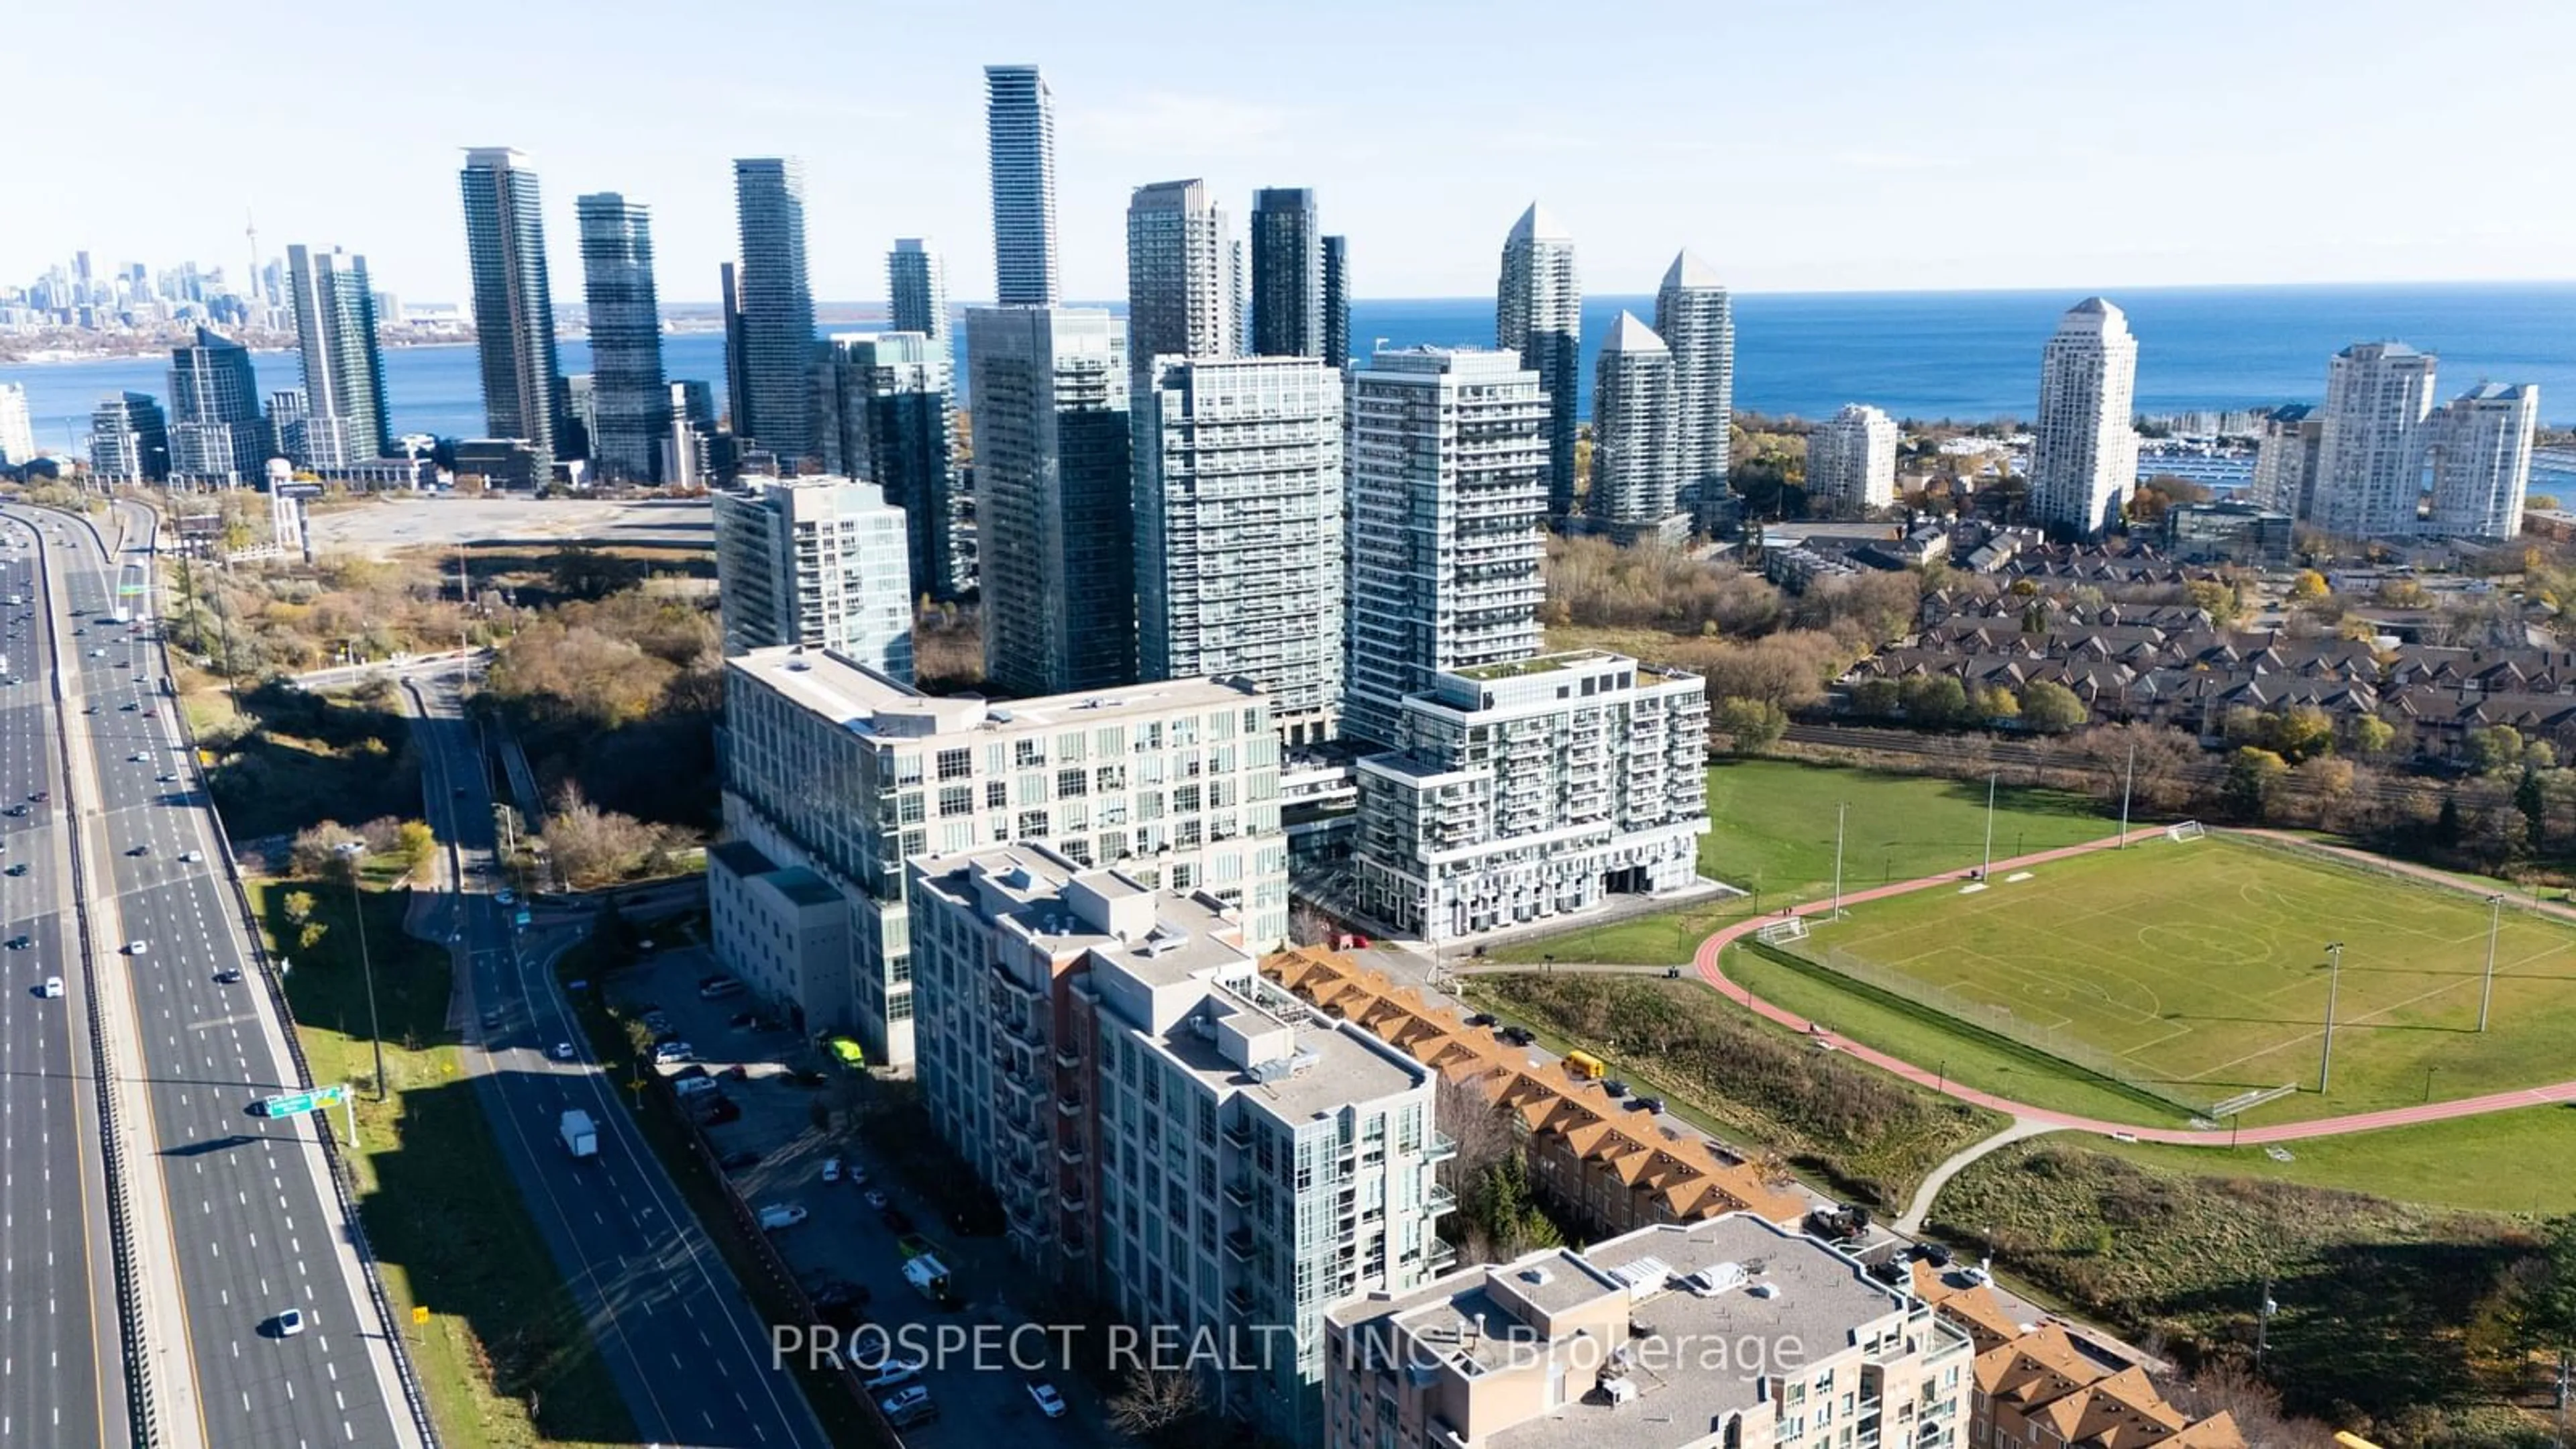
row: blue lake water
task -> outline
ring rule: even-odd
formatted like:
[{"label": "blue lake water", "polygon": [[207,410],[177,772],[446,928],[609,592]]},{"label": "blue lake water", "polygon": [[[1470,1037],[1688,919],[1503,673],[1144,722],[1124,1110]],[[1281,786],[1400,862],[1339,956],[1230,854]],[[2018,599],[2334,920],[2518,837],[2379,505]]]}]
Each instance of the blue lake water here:
[{"label": "blue lake water", "polygon": [[[2398,338],[2438,354],[2444,397],[2484,379],[2538,383],[2544,419],[2561,426],[2576,420],[2576,282],[2136,289],[2114,293],[2140,342],[2136,405],[2143,413],[2236,408],[2321,399],[2328,357],[2356,340]],[[2040,351],[2060,312],[2080,298],[2071,292],[1993,291],[1918,293],[1748,294],[1737,296],[1737,407],[1769,414],[1824,415],[1845,402],[1870,402],[1901,418],[1980,420],[2030,414],[2035,401]],[[40,446],[85,453],[89,412],[101,395],[125,389],[166,395],[166,361],[124,360],[0,367],[0,380],[25,383]],[[387,387],[395,431],[471,437],[484,431],[474,350],[456,345],[388,351]],[[1355,301],[1351,329],[1354,345],[1491,344],[1493,308],[1488,298]],[[723,385],[722,338],[711,332],[666,337],[665,374]],[[1593,351],[1623,308],[1652,321],[1652,297],[1588,298],[1584,310],[1584,381],[1589,392]],[[255,359],[264,392],[298,385],[296,356],[282,351]],[[567,375],[590,370],[587,343],[572,339],[560,347]]]}]

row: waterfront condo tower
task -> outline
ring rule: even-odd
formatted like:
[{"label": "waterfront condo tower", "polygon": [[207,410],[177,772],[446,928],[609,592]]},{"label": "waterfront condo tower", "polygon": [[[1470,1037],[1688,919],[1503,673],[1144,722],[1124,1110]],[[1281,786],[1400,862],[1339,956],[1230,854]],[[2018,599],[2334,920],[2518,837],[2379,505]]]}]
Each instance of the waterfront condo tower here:
[{"label": "waterfront condo tower", "polygon": [[1548,404],[1548,457],[1546,511],[1551,526],[1561,527],[1575,511],[1580,371],[1581,296],[1573,239],[1542,206],[1534,202],[1510,231],[1502,251],[1497,306],[1496,347],[1516,351],[1522,366],[1537,374]]},{"label": "waterfront condo tower", "polygon": [[1056,213],[1054,112],[1051,93],[1036,65],[1002,65],[986,67],[989,143],[998,303],[1005,306],[1048,306],[1059,301]]},{"label": "waterfront condo tower", "polygon": [[819,457],[813,430],[813,373],[819,353],[807,263],[802,165],[788,158],[754,158],[735,161],[740,256],[736,280],[740,362],[745,380],[736,393],[746,414],[733,418],[734,433],[777,457],[780,472],[792,474],[809,455]]},{"label": "waterfront condo tower", "polygon": [[1251,216],[1251,335],[1249,351],[1254,355],[1320,357],[1339,369],[1346,361],[1332,357],[1325,347],[1325,256],[1313,191],[1303,188],[1269,188],[1256,191]]},{"label": "waterfront condo tower", "polygon": [[1142,380],[1161,357],[1227,357],[1236,352],[1227,215],[1214,204],[1204,181],[1193,179],[1152,184],[1134,189],[1127,214],[1128,344],[1131,368]]},{"label": "waterfront condo tower", "polygon": [[1675,358],[1665,342],[1632,313],[1623,312],[1598,354],[1594,395],[1594,445],[1586,523],[1624,545],[1651,539],[1677,544],[1687,541],[1690,519],[1677,511]]},{"label": "waterfront condo tower", "polygon": [[2095,296],[2071,307],[2044,348],[2040,397],[2030,463],[2030,500],[2038,521],[2089,537],[2120,521],[2136,479],[2137,440],[2132,421],[2137,345],[2120,308]]},{"label": "waterfront condo tower", "polygon": [[1656,299],[1654,330],[1672,352],[1676,417],[1675,450],[1681,502],[1692,511],[1699,531],[1713,534],[1731,511],[1727,481],[1731,443],[1734,336],[1730,294],[1713,269],[1687,250],[1679,253],[1662,280]]},{"label": "waterfront condo tower", "polygon": [[541,481],[550,476],[569,403],[559,364],[537,175],[522,154],[507,147],[472,148],[460,176],[487,431],[494,438],[524,440],[533,455],[535,477]]},{"label": "waterfront condo tower", "polygon": [[2330,363],[2310,517],[2318,528],[2337,537],[2354,539],[2415,533],[2418,529],[2422,491],[2422,432],[2434,400],[2438,358],[2398,341],[2357,343],[2340,351]]},{"label": "waterfront condo tower", "polygon": [[952,338],[943,261],[926,238],[898,238],[888,257],[891,332],[918,332],[945,348]]},{"label": "waterfront condo tower", "polygon": [[609,191],[578,197],[577,214],[593,362],[591,456],[596,471],[609,482],[658,483],[663,445],[671,425],[669,395],[664,369],[648,207]]},{"label": "waterfront condo tower", "polygon": [[299,347],[304,399],[299,462],[318,469],[343,468],[382,457],[392,450],[375,303],[364,259],[336,248],[320,249],[297,244],[288,248],[288,275]]}]

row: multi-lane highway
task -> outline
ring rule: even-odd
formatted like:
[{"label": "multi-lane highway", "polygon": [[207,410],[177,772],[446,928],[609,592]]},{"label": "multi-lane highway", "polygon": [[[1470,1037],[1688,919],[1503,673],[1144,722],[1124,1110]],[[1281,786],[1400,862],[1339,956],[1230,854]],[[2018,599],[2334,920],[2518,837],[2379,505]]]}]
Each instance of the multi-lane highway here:
[{"label": "multi-lane highway", "polygon": [[14,518],[0,522],[0,811],[0,1008],[0,1445],[126,1444],[129,1431],[89,1029],[87,966],[80,958],[64,812],[67,782],[57,744],[52,631],[46,625],[40,550],[57,547],[40,527]]},{"label": "multi-lane highway", "polygon": [[134,605],[116,593],[120,564],[150,567],[151,517],[137,509],[108,528],[133,539],[123,560],[104,557],[98,536],[78,521],[61,528],[71,546],[53,551],[57,607],[69,609],[73,792],[89,854],[90,928],[103,944],[101,991],[142,1058],[119,1069],[137,1077],[157,1161],[160,1219],[139,1224],[140,1233],[166,1233],[181,1322],[153,1325],[162,1340],[183,1343],[188,1384],[179,1436],[204,1444],[314,1449],[327,1444],[414,1445],[423,1441],[398,1378],[391,1328],[377,1313],[317,1133],[339,1127],[317,1118],[270,1120],[249,1114],[252,1101],[303,1086],[233,894],[210,809],[166,696],[167,663],[147,624],[115,624],[109,612]]},{"label": "multi-lane highway", "polygon": [[[513,942],[512,912],[496,903],[488,870],[495,858],[492,801],[474,734],[457,703],[452,673],[413,680],[431,821],[451,852],[453,889],[437,922],[457,953],[466,992],[470,1069],[520,1190],[599,1339],[603,1356],[643,1436],[655,1442],[710,1446],[822,1446],[829,1443],[791,1374],[772,1366],[768,1331],[630,1121],[618,1091],[577,1044],[574,1061],[554,1060],[555,1046],[584,1040],[546,964],[552,953],[544,944]],[[586,1110],[602,1129],[599,1155],[580,1162],[567,1157],[554,1134],[565,1109]]]}]

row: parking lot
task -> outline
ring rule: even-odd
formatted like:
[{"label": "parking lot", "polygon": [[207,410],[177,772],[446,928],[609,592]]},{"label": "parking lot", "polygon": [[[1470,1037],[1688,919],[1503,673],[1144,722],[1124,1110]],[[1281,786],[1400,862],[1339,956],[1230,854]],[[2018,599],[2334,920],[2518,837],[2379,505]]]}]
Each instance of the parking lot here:
[{"label": "parking lot", "polygon": [[[695,1061],[658,1067],[667,1077],[700,1066],[718,1085],[692,1094],[727,1097],[740,1115],[705,1128],[733,1187],[754,1209],[802,1208],[805,1218],[770,1235],[810,1295],[842,1283],[871,1327],[855,1335],[862,1349],[920,1350],[930,1360],[919,1377],[939,1409],[936,1418],[903,1428],[905,1443],[929,1449],[997,1444],[1108,1445],[1121,1442],[1101,1426],[1106,1413],[1091,1385],[1065,1369],[1041,1367],[1060,1347],[1012,1306],[1009,1287],[1027,1273],[1001,1237],[963,1237],[887,1169],[883,1157],[846,1124],[874,1084],[825,1062],[821,1053],[791,1032],[735,1024],[758,1010],[748,994],[702,1000],[699,982],[718,972],[705,950],[690,946],[650,955],[609,983],[609,1002],[624,1014],[663,1013],[662,1036],[689,1044]],[[950,1273],[956,1307],[942,1309],[906,1281],[900,1238],[907,1229],[929,1240]],[[1046,1418],[1025,1385],[1033,1375],[1056,1387],[1070,1406],[1061,1418]],[[807,1325],[788,1325],[780,1341],[793,1345]],[[824,1182],[825,1163],[840,1161],[840,1181]]]}]

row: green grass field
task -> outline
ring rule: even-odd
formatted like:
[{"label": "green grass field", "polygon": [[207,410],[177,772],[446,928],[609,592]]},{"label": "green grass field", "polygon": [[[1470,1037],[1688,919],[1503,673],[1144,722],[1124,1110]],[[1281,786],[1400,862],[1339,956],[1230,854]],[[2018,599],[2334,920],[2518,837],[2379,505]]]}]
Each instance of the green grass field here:
[{"label": "green grass field", "polygon": [[[1972,895],[1941,886],[1858,907],[1796,948],[1813,958],[1837,951],[1970,1003],[1966,1020],[2004,1020],[2063,1035],[2194,1101],[2214,1102],[2243,1090],[2300,1084],[2300,1093],[2246,1115],[2247,1123],[2340,1115],[2545,1083],[2576,1075],[2576,928],[2508,907],[2498,935],[2492,1030],[2475,1032],[2490,913],[2479,897],[2399,880],[2293,851],[2217,837],[2178,846],[2159,836],[2141,847],[2062,861]],[[2327,941],[2344,942],[2331,1091],[2316,1092],[2328,992]],[[1993,1081],[1965,1047],[1959,1079],[2044,1105],[2062,1104],[2027,1072]],[[1824,1009],[1808,1013],[1923,1064],[1940,1041],[1884,1041],[1862,1013]],[[1929,1012],[1901,1013],[1913,1037],[1941,1024]],[[2101,1105],[2097,1083],[2065,1107],[2093,1111]]]},{"label": "green grass field", "polygon": [[[1745,760],[1720,763],[1708,770],[1711,832],[1700,841],[1700,874],[1742,888],[1748,895],[1511,944],[1492,953],[1498,961],[1686,962],[1710,930],[1746,914],[1830,895],[1833,886],[1837,805],[1844,805],[1844,884],[1847,891],[1977,864],[1985,845],[1986,791],[1984,784],[1781,761]],[[2101,838],[2118,828],[2090,799],[2062,792],[2005,788],[1996,793],[1993,848],[1998,858]]]},{"label": "green grass field", "polygon": [[2533,1164],[2576,1162],[2576,1107],[2538,1106],[2513,1111],[2290,1143],[2286,1163],[2255,1147],[2207,1148],[2114,1143],[2094,1138],[2086,1145],[2156,1167],[2207,1177],[2287,1183],[2356,1192],[2427,1205],[2543,1217],[2576,1212],[2576,1174],[2533,1169]]}]

